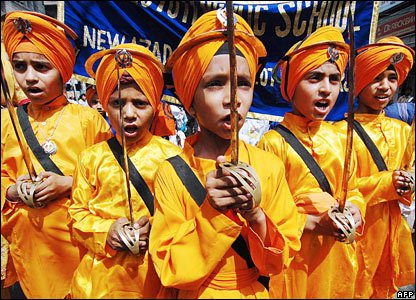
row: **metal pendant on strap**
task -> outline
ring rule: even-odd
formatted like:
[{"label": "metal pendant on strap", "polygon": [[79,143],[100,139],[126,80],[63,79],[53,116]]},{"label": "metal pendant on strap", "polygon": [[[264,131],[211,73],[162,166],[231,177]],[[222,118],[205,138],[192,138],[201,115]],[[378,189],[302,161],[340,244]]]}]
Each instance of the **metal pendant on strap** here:
[{"label": "metal pendant on strap", "polygon": [[47,140],[46,142],[42,144],[42,148],[43,148],[46,154],[51,155],[55,154],[57,152],[57,148],[56,144],[52,141],[51,140]]}]

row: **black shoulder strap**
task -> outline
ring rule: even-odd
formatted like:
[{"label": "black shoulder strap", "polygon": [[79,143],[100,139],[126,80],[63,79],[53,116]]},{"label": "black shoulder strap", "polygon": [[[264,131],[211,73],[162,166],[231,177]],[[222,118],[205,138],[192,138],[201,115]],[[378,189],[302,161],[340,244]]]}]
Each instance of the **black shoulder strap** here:
[{"label": "black shoulder strap", "polygon": [[310,170],[318,182],[322,190],[329,193],[332,197],[333,194],[326,176],[318,164],[312,156],[301,143],[297,138],[289,129],[279,123],[274,129],[282,135],[283,137],[299,155],[303,160]]},{"label": "black shoulder strap", "polygon": [[[133,185],[145,203],[151,215],[155,214],[154,213],[154,199],[153,195],[148,186],[134,165],[128,156],[129,174],[130,180]],[[115,137],[110,138],[112,139],[106,140],[109,146],[115,157],[123,170],[125,170],[124,163],[124,158],[123,151],[121,146]]]},{"label": "black shoulder strap", "polygon": [[205,189],[188,164],[178,155],[166,159],[171,163],[182,182],[197,204],[200,206],[202,205],[206,197],[206,191]]},{"label": "black shoulder strap", "polygon": [[[197,204],[201,206],[204,201],[206,197],[206,191],[201,183],[187,163],[178,155],[166,159],[171,163],[182,182]],[[251,257],[249,250],[245,241],[241,233],[234,242],[231,247],[246,261],[248,268],[255,267]],[[260,276],[259,281],[268,289],[269,278],[264,276]]]},{"label": "black shoulder strap", "polygon": [[354,120],[354,129],[362,140],[366,146],[379,170],[379,171],[383,171],[388,170],[387,166],[384,160],[377,147],[360,123],[356,120]]},{"label": "black shoulder strap", "polygon": [[19,121],[21,127],[26,140],[29,146],[37,159],[44,169],[46,171],[51,171],[59,175],[64,176],[62,172],[56,165],[52,160],[49,155],[45,153],[34,133],[28,117],[28,107],[29,102],[17,108],[17,113]]}]

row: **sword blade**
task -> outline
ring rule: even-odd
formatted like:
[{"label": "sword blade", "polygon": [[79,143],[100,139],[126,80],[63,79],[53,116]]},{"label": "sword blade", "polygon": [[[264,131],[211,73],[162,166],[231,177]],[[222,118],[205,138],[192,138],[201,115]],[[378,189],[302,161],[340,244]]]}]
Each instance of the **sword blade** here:
[{"label": "sword blade", "polygon": [[235,40],[234,23],[234,19],[233,6],[232,1],[226,1],[227,27],[227,38],[229,46],[230,75],[231,84],[230,85],[230,111],[231,133],[231,163],[237,166],[239,159],[239,138],[238,134],[239,130],[238,125],[239,118],[238,113],[237,90],[237,74],[236,59]]},{"label": "sword blade", "polygon": [[129,206],[130,224],[132,227],[134,222],[133,215],[133,207],[131,199],[131,194],[129,174],[128,157],[127,153],[127,149],[125,141],[125,137],[124,122],[122,110],[122,104],[120,86],[120,78],[119,69],[120,65],[124,65],[118,60],[118,56],[116,52],[115,58],[117,63],[117,78],[118,96],[119,106],[120,124],[121,128],[120,126],[122,144],[123,154],[124,166],[126,185],[127,197]]},{"label": "sword blade", "polygon": [[5,99],[6,104],[11,120],[12,125],[17,138],[17,140],[23,156],[23,159],[27,168],[29,175],[31,178],[32,182],[35,182],[37,175],[33,165],[28,148],[27,144],[24,142],[25,140],[21,138],[23,135],[20,126],[17,126],[17,117],[15,109],[11,101],[10,91],[9,90],[7,81],[4,73],[3,62],[1,64],[1,85]]},{"label": "sword blade", "polygon": [[354,111],[355,89],[355,49],[354,26],[354,22],[352,14],[352,4],[350,10],[348,17],[349,29],[350,62],[348,70],[348,86],[349,90],[348,103],[347,131],[346,146],[343,174],[342,181],[342,188],[340,197],[339,202],[339,210],[343,212],[345,205],[348,189],[348,184],[350,171],[352,150],[353,144],[353,133]]},{"label": "sword blade", "polygon": [[406,171],[411,169],[411,164],[414,159],[413,155],[415,151],[415,115],[414,115],[411,127],[411,129],[402,159],[401,163],[400,168],[401,169]]}]

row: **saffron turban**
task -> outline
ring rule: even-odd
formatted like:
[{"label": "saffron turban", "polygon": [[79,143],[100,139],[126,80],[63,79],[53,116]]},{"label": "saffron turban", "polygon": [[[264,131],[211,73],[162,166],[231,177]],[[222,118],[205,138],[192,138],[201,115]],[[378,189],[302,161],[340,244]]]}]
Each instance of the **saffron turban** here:
[{"label": "saffron turban", "polygon": [[406,78],[414,62],[414,50],[409,47],[404,45],[403,41],[400,38],[391,36],[380,40],[376,43],[361,47],[357,50],[356,65],[357,70],[363,70],[356,73],[356,98],[362,90],[362,89],[374,80],[378,75],[387,70],[390,65],[393,65],[398,75],[398,86],[400,86]]},{"label": "saffron turban", "polygon": [[[174,120],[167,118],[164,114],[163,106],[160,101],[164,87],[164,82],[162,72],[162,65],[157,59],[152,52],[142,46],[132,43],[125,44],[121,44],[111,49],[104,50],[91,55],[87,60],[85,66],[89,75],[96,80],[96,90],[104,110],[108,112],[108,102],[109,98],[117,86],[117,63],[115,59],[116,52],[125,49],[131,56],[132,60],[130,65],[124,66],[119,66],[119,76],[126,72],[132,77],[148,100],[153,108],[155,117],[152,124],[152,133],[161,136],[175,135],[175,127]],[[93,68],[94,63],[103,56],[95,74]]]},{"label": "saffron turban", "polygon": [[[189,29],[182,39],[177,49],[173,52],[165,66],[165,73],[173,72],[173,81],[176,92],[180,100],[188,112],[193,100],[196,89],[211,60],[221,46],[228,40],[224,33],[226,26],[225,8],[220,10],[207,12],[199,18]],[[255,37],[253,32],[249,25],[241,16],[234,14],[237,23],[235,25],[235,46],[244,56],[248,63],[252,80],[254,86],[256,74],[260,68],[259,60],[266,57],[267,53],[265,48],[261,41]]]},{"label": "saffron turban", "polygon": [[333,61],[337,66],[342,75],[348,62],[349,52],[349,46],[345,42],[340,29],[332,26],[325,26],[318,29],[305,39],[293,45],[282,59],[278,62],[272,73],[276,73],[281,65],[281,93],[285,100],[291,101],[295,91],[296,87],[305,74],[319,67],[327,61]]},{"label": "saffron turban", "polygon": [[[161,69],[162,65],[156,58],[153,53],[144,47],[133,43],[121,44],[111,49],[104,50],[91,55],[87,60],[85,66],[88,73],[96,82],[96,87],[98,96],[104,109],[108,112],[108,102],[109,98],[117,86],[117,63],[115,59],[116,51],[125,49],[131,55],[132,60],[130,65],[123,67],[119,65],[119,76],[121,77],[124,71],[127,71],[140,88],[151,104],[155,112],[159,104],[164,86],[162,71]],[[95,74],[92,68],[95,62],[103,56]]]},{"label": "saffron turban", "polygon": [[76,57],[73,46],[66,36],[65,31],[76,41],[79,40],[77,35],[66,25],[52,18],[42,14],[33,12],[14,11],[16,12],[7,13],[3,29],[3,38],[7,53],[11,60],[14,53],[21,52],[33,52],[43,54],[60,73],[64,83],[68,81],[72,76]]},{"label": "saffron turban", "polygon": [[89,106],[91,107],[91,101],[93,96],[97,93],[96,88],[94,85],[91,85],[87,87],[86,93],[85,96],[86,94],[86,99]]}]

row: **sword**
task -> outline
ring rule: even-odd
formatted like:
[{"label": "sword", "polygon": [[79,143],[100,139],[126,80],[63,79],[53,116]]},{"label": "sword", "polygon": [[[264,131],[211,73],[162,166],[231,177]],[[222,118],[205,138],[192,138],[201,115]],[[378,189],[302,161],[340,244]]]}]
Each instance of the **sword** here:
[{"label": "sword", "polygon": [[353,145],[353,133],[354,111],[355,89],[355,48],[354,27],[354,23],[352,15],[352,5],[350,12],[348,16],[349,25],[350,45],[350,64],[348,70],[348,86],[349,90],[348,101],[347,133],[346,144],[346,150],[344,164],[341,195],[339,201],[339,210],[343,212],[345,205],[347,195],[349,174],[351,162],[352,149]]},{"label": "sword", "polygon": [[[32,161],[30,155],[27,145],[22,138],[21,128],[17,126],[17,119],[16,112],[10,98],[11,98],[6,77],[4,73],[3,62],[2,60],[1,69],[1,85],[3,92],[6,104],[11,120],[12,125],[17,138],[18,143],[22,153],[23,159],[27,168],[31,181],[24,181],[23,183],[16,185],[17,191],[22,201],[27,205],[32,208],[37,207],[42,207],[43,205],[42,203],[36,204],[34,198],[34,192],[36,188],[41,182],[36,180],[37,175]],[[28,186],[30,188],[28,194],[27,190]]]},{"label": "sword", "polygon": [[[122,107],[120,85],[120,79],[119,68],[126,68],[132,64],[132,55],[126,49],[116,50],[115,57],[117,69],[117,81],[118,95],[121,132],[122,147],[123,151],[125,177],[126,183],[127,196],[129,207],[130,221],[125,223],[119,228],[118,232],[121,238],[125,244],[129,249],[135,255],[139,253],[139,229],[135,229],[133,226],[134,221],[133,218],[133,207],[131,198],[131,194],[129,174],[128,158],[125,140],[124,120],[122,114]],[[133,239],[126,231],[131,230],[135,234]]]},{"label": "sword", "polygon": [[347,240],[342,241],[346,243],[353,243],[355,239],[355,231],[359,224],[355,224],[355,222],[350,211],[345,206],[348,189],[348,184],[350,171],[353,141],[354,104],[355,96],[355,49],[354,26],[352,4],[348,16],[349,39],[350,53],[350,58],[348,72],[348,86],[349,90],[348,105],[346,148],[342,181],[342,188],[340,197],[337,205],[329,210],[328,214],[330,217],[344,233],[347,239]]},{"label": "sword", "polygon": [[238,112],[237,89],[237,69],[235,43],[235,26],[237,22],[237,19],[234,15],[232,1],[226,1],[227,38],[229,49],[230,73],[230,111],[231,133],[231,162],[221,163],[220,167],[227,170],[253,195],[254,205],[251,209],[259,205],[261,201],[261,188],[259,179],[254,169],[249,165],[243,162],[239,162],[239,130],[238,123],[239,119]]}]

